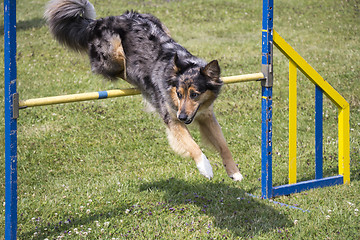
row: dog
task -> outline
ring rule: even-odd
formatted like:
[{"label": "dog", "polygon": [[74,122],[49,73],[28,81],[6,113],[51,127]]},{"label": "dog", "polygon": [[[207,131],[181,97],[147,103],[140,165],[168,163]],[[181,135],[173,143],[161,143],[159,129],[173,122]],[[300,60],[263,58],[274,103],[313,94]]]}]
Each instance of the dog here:
[{"label": "dog", "polygon": [[219,152],[228,176],[236,181],[241,181],[243,177],[235,163],[213,111],[213,103],[218,96],[223,83],[220,78],[220,69],[217,59],[208,63],[193,55],[182,46],[174,41],[165,25],[155,16],[148,14],[141,14],[134,11],[128,11],[119,16],[113,16],[97,19],[94,7],[88,0],[52,0],[48,4],[44,13],[44,17],[54,38],[60,43],[73,50],[88,54],[90,61],[92,72],[100,74],[109,79],[116,79],[121,78],[133,85],[141,91],[143,97],[157,112],[165,124],[170,145],[176,152],[184,156],[190,156],[195,162],[200,173],[210,180],[213,176],[213,171],[210,163],[198,145],[191,136],[187,126],[193,122],[197,122],[203,139],[212,145]]}]

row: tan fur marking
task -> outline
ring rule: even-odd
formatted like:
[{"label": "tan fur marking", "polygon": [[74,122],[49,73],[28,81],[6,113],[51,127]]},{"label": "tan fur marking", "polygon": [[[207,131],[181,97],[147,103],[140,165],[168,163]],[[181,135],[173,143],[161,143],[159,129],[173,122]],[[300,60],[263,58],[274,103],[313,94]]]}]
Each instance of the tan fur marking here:
[{"label": "tan fur marking", "polygon": [[188,88],[188,95],[192,92],[199,93],[196,89],[195,87],[191,86]]},{"label": "tan fur marking", "polygon": [[215,147],[215,148],[220,154],[222,158],[224,167],[225,167],[227,174],[231,177],[236,173],[240,173],[234,161],[231,153],[228,147],[220,126],[216,119],[216,118],[211,109],[207,112],[202,113],[197,120],[199,124],[201,134],[205,141],[209,143]]},{"label": "tan fur marking", "polygon": [[195,161],[197,163],[201,162],[201,158],[202,152],[200,148],[192,138],[189,132],[184,123],[183,123],[179,121],[173,121],[168,124],[168,136],[169,142],[174,151],[184,156],[188,156],[192,157]]},{"label": "tan fur marking", "polygon": [[175,73],[180,72],[181,69],[176,66],[175,64],[173,67]]},{"label": "tan fur marking", "polygon": [[216,98],[216,96],[212,91],[208,90],[205,93],[201,94],[199,98],[199,102],[201,102],[201,109],[198,110],[207,109],[212,105]]},{"label": "tan fur marking", "polygon": [[171,98],[175,106],[178,107],[179,103],[179,100],[177,96],[176,87],[172,87],[170,93]]},{"label": "tan fur marking", "polygon": [[196,112],[197,108],[198,110],[199,103],[190,99],[189,95],[187,95],[187,96],[184,100],[180,101],[180,104],[179,111],[184,112],[190,117],[193,117]]},{"label": "tan fur marking", "polygon": [[119,77],[125,80],[126,80],[126,59],[125,54],[123,49],[122,44],[120,37],[114,37],[112,40],[111,44],[112,46],[114,55],[113,56],[114,60],[118,62],[122,68],[122,69],[119,70],[122,72]]},{"label": "tan fur marking", "polygon": [[162,27],[164,31],[167,35],[168,37],[172,37],[171,36],[169,29],[163,24],[161,24]]},{"label": "tan fur marking", "polygon": [[180,100],[178,108],[178,114],[180,114],[182,112],[189,116],[191,118],[193,117],[196,112],[198,108],[200,103],[196,100],[191,98],[190,95],[191,92],[197,92],[195,88],[192,86],[191,86],[186,90],[183,88],[179,88],[178,91],[182,94],[182,98]]}]

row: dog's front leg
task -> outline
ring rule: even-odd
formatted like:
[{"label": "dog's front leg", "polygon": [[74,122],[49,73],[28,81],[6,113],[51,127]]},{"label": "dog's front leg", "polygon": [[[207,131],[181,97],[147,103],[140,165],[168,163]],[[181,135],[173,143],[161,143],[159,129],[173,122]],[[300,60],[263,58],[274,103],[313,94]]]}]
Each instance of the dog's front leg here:
[{"label": "dog's front leg", "polygon": [[220,154],[223,162],[223,164],[229,177],[236,181],[242,181],[243,177],[239,170],[234,161],[231,153],[228,147],[220,126],[216,119],[215,114],[211,111],[203,114],[196,120],[198,121],[201,134],[205,141],[206,141],[213,145]]},{"label": "dog's front leg", "polygon": [[189,156],[194,159],[195,162],[198,169],[202,175],[209,179],[213,178],[213,173],[212,168],[208,159],[203,153],[198,145],[193,139],[184,123],[177,120],[172,120],[167,125],[167,130],[169,142],[171,147],[178,153],[184,156]]}]

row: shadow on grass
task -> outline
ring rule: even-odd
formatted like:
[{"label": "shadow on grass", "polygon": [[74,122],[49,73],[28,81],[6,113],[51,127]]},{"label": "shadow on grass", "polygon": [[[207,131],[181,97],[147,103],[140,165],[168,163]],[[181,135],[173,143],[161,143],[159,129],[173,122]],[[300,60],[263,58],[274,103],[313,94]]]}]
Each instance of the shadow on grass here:
[{"label": "shadow on grass", "polygon": [[[293,224],[287,217],[265,201],[248,196],[242,189],[221,182],[203,181],[197,183],[171,178],[148,183],[140,183],[138,196],[143,196],[148,192],[162,192],[161,200],[154,200],[149,203],[146,198],[141,206],[137,204],[130,206],[132,201],[129,199],[119,199],[120,204],[115,204],[105,205],[90,214],[82,213],[82,215],[72,216],[67,217],[59,222],[48,222],[42,219],[37,219],[33,220],[36,229],[22,232],[19,228],[19,239],[31,239],[35,232],[39,238],[47,236],[68,235],[71,229],[74,235],[73,229],[91,225],[97,221],[101,223],[107,221],[111,221],[111,227],[105,231],[112,231],[112,237],[138,238],[142,238],[142,230],[148,234],[147,236],[163,237],[164,231],[160,234],[158,229],[152,230],[148,228],[142,229],[136,229],[134,227],[146,223],[148,227],[153,226],[155,221],[162,221],[167,222],[167,219],[173,219],[165,225],[166,231],[173,231],[174,227],[171,223],[178,222],[182,231],[186,234],[192,234],[191,231],[200,231],[204,233],[211,229],[207,220],[203,221],[203,216],[212,218],[211,228],[216,227],[227,233],[227,237],[241,237],[248,238],[255,237],[261,234],[292,226]],[[114,217],[116,219],[123,219],[127,218],[131,223],[125,231],[123,226],[117,226],[118,222],[113,222]],[[204,222],[200,225],[195,230],[187,224],[191,225],[193,220],[196,224],[198,220]],[[19,216],[20,222],[30,221]],[[99,232],[99,236],[107,236],[108,232],[103,235]],[[129,228],[133,235],[128,235]],[[121,204],[121,202],[126,202],[129,204]],[[181,217],[185,217],[183,221]]]},{"label": "shadow on grass", "polygon": [[253,198],[249,196],[241,189],[236,187],[232,187],[224,183],[214,183],[210,181],[199,183],[187,182],[182,180],[171,178],[172,179],[158,181],[141,185],[140,191],[151,191],[155,190],[165,192],[165,200],[173,205],[193,204],[199,207],[201,214],[214,218],[214,225],[219,228],[228,230],[237,237],[253,237],[261,233],[272,232],[276,229],[292,226],[293,224],[288,218],[272,207],[264,204],[263,200]]},{"label": "shadow on grass", "polygon": [[[18,21],[17,24],[16,28],[18,32],[19,31],[26,30],[34,28],[40,28],[45,25],[45,20],[42,18],[34,18],[29,20],[23,21]],[[4,24],[1,24],[0,27],[0,29],[4,30]],[[4,36],[4,31],[1,31],[0,35]]]}]

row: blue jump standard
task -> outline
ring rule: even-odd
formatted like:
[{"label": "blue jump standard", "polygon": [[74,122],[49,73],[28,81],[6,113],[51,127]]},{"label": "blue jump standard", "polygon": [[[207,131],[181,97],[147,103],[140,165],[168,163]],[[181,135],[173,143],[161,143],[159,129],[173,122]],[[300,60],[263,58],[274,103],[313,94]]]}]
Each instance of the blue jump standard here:
[{"label": "blue jump standard", "polygon": [[293,184],[284,185],[272,188],[272,197],[274,197],[282,195],[289,195],[291,194],[300,192],[311,189],[324,187],[343,184],[343,176],[341,175],[337,175],[339,176],[334,176],[325,178],[306,181],[301,182]]},{"label": "blue jump standard", "polygon": [[4,82],[5,90],[4,88],[5,111],[5,203],[5,239],[17,240],[17,226],[17,120],[12,113],[14,113],[13,108],[14,107],[13,100],[16,93],[16,80],[17,76],[16,57],[16,0],[5,0],[4,4]]},{"label": "blue jump standard", "polygon": [[315,179],[322,179],[323,177],[323,93],[322,89],[318,86],[316,84],[315,91]]}]

